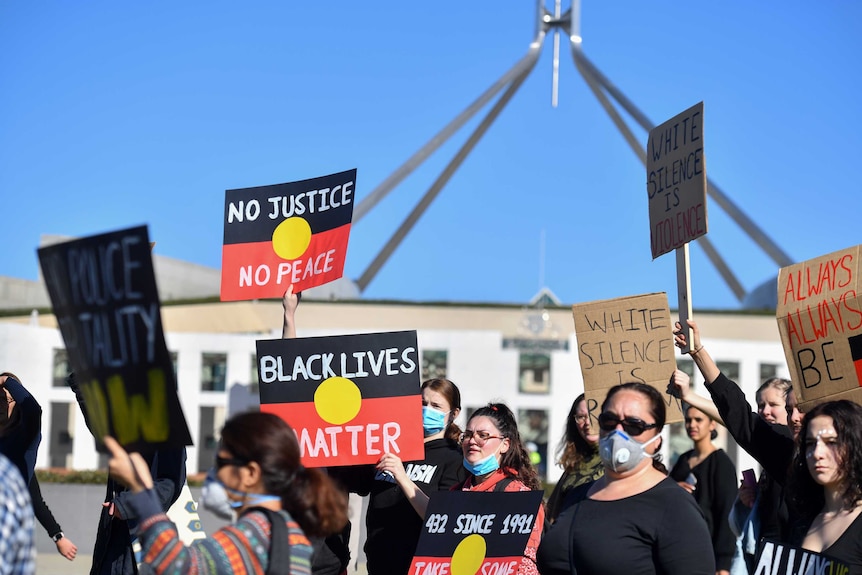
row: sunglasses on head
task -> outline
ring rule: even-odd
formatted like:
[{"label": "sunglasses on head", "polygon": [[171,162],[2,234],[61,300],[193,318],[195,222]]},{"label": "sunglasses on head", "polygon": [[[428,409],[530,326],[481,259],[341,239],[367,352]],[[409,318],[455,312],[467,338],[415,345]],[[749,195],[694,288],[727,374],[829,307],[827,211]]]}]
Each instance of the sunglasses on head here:
[{"label": "sunglasses on head", "polygon": [[608,412],[604,412],[599,415],[598,419],[599,427],[604,431],[609,432],[615,430],[618,425],[622,425],[624,431],[631,436],[636,436],[642,434],[647,430],[657,428],[659,424],[653,423],[647,423],[640,419],[636,418],[628,417],[621,419],[612,413]]}]

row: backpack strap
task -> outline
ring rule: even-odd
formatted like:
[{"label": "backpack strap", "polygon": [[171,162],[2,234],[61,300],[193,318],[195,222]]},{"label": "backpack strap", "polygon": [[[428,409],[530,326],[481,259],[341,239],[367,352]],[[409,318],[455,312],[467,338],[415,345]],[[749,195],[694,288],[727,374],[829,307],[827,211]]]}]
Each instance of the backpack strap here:
[{"label": "backpack strap", "polygon": [[496,483],[490,492],[505,492],[508,485],[515,481],[515,478],[510,477],[506,476]]},{"label": "backpack strap", "polygon": [[262,507],[252,507],[245,510],[243,515],[251,511],[257,511],[263,513],[267,518],[271,525],[271,532],[268,567],[266,571],[266,575],[290,575],[291,568],[289,535],[289,531],[283,516],[278,512]]}]

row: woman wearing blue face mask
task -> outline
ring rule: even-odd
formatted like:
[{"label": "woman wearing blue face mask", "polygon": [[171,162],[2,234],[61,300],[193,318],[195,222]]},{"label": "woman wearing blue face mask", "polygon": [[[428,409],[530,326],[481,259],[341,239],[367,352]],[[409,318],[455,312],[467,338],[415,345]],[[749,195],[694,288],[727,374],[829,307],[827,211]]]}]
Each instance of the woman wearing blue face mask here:
[{"label": "woman wearing blue face mask", "polygon": [[[485,492],[542,490],[537,472],[530,462],[529,454],[522,442],[514,415],[508,407],[501,403],[492,403],[477,410],[472,414],[460,439],[463,456],[463,464],[469,473],[469,478],[459,487],[464,491]],[[535,559],[544,523],[544,507],[540,506],[535,525],[530,536],[518,571],[519,575],[537,574]]]},{"label": "woman wearing blue face mask", "polygon": [[598,419],[600,432],[599,453],[606,470],[603,477],[572,491],[562,512],[542,542],[537,557],[542,575],[578,574],[583,575],[615,573],[683,575],[715,575],[715,566],[711,539],[705,520],[695,500],[666,475],[666,469],[657,461],[661,440],[660,433],[666,418],[664,398],[654,387],[641,383],[627,383],[610,388]]},{"label": "woman wearing blue face mask", "polygon": [[366,474],[352,489],[362,494],[371,493],[366,517],[367,535],[365,550],[369,575],[406,575],[408,571],[422,527],[429,494],[435,491],[448,490],[465,479],[466,473],[461,461],[461,453],[456,442],[461,430],[454,422],[461,409],[460,393],[456,385],[449,379],[429,379],[422,384],[423,423],[425,455],[423,460],[403,463],[395,454],[384,454],[373,473]]}]

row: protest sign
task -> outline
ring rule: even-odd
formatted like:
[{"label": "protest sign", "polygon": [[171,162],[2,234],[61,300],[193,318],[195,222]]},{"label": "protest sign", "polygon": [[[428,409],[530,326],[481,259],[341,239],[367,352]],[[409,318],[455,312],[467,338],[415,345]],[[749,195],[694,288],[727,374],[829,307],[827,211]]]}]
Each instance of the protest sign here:
[{"label": "protest sign", "polygon": [[855,246],[783,268],[778,273],[778,290],[777,321],[793,384],[801,410],[806,411],[818,403],[845,398],[862,404],[862,305],[860,289],[860,276],[862,272],[862,246]]},{"label": "protest sign", "polygon": [[404,461],[422,459],[424,455],[419,367],[416,331],[256,341],[260,389],[261,411],[277,414],[293,428],[299,441],[303,464],[309,467],[376,463],[384,453],[394,453]]},{"label": "protest sign", "polygon": [[516,575],[530,535],[537,519],[542,497],[542,491],[506,492],[475,492],[454,491],[431,493],[424,524],[408,575]]},{"label": "protest sign", "polygon": [[706,190],[707,186],[705,161],[703,145],[703,101],[649,131],[647,148],[647,186],[649,206],[651,250],[653,259],[682,246],[707,233]]},{"label": "protest sign", "polygon": [[763,539],[759,542],[755,565],[754,575],[827,575],[850,575],[850,570],[847,565],[833,558],[800,548],[780,543],[767,539]]},{"label": "protest sign", "polygon": [[671,319],[666,294],[662,292],[572,305],[580,363],[586,397],[591,410],[592,425],[597,425],[598,410],[610,388],[621,383],[640,382],[648,384],[658,389],[664,398],[667,410],[666,423],[683,421],[680,401],[666,393],[670,378],[676,368],[675,351]]},{"label": "protest sign", "polygon": [[191,440],[177,395],[177,386],[172,362],[164,339],[159,302],[146,226],[142,226],[39,248],[38,253],[42,271],[61,333],[75,374],[86,402],[86,414],[91,430],[100,444],[104,435],[111,435],[129,451],[147,451],[162,447],[191,445]]},{"label": "protest sign", "polygon": [[251,300],[261,298],[281,297],[291,284],[295,293],[342,278],[352,218],[356,169],[326,176],[283,184],[225,191],[225,201],[221,288],[221,301]]}]

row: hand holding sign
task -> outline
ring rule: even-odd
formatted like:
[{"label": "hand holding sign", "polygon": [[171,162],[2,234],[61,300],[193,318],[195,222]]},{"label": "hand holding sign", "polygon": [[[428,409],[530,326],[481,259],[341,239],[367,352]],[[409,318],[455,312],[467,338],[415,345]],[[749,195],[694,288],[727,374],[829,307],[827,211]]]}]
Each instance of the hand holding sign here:
[{"label": "hand holding sign", "polygon": [[112,456],[109,462],[109,473],[113,479],[126,486],[133,492],[137,493],[153,487],[153,481],[148,464],[139,453],[128,453],[113,437],[107,436],[102,439]]}]

